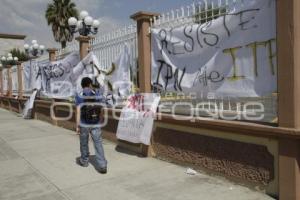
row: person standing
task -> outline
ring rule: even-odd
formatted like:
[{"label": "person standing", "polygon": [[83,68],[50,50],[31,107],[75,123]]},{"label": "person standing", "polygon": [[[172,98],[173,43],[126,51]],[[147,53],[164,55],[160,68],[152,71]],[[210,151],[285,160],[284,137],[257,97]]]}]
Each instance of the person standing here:
[{"label": "person standing", "polygon": [[76,122],[77,132],[80,136],[80,150],[81,154],[80,158],[76,159],[77,164],[83,167],[88,167],[89,161],[89,145],[88,147],[89,139],[89,135],[91,135],[94,144],[96,161],[96,165],[95,167],[98,172],[102,174],[107,174],[107,161],[105,158],[104,151],[102,143],[102,134],[101,130],[100,125],[102,118],[102,107],[99,105],[102,101],[102,95],[98,92],[93,89],[92,80],[88,77],[86,77],[81,80],[82,91],[76,95],[75,100],[76,108],[77,112],[76,117]]}]

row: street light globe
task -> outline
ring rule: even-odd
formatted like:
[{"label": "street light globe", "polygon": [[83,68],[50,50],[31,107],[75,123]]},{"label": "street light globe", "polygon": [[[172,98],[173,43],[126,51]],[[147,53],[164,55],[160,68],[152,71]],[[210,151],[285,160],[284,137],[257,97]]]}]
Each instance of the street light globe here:
[{"label": "street light globe", "polygon": [[7,61],[12,61],[13,59],[13,57],[9,57],[8,56]]},{"label": "street light globe", "polygon": [[100,25],[100,21],[98,20],[93,20],[93,24],[91,25],[95,28],[98,28]]},{"label": "street light globe", "polygon": [[6,57],[4,55],[1,59],[1,61],[6,61]]},{"label": "street light globe", "polygon": [[33,44],[37,44],[37,40],[32,40],[32,44],[35,45]]},{"label": "street light globe", "polygon": [[25,50],[27,50],[31,47],[27,44],[25,44],[24,47]]},{"label": "street light globe", "polygon": [[77,19],[74,17],[70,17],[68,20],[68,25],[71,26],[76,26],[77,24]]},{"label": "street light globe", "polygon": [[82,20],[86,18],[84,17],[86,17],[90,14],[86,11],[84,10],[80,12],[79,19]]},{"label": "street light globe", "polygon": [[93,22],[93,18],[90,16],[88,16],[84,18],[84,21],[87,26],[92,26]]},{"label": "street light globe", "polygon": [[14,61],[18,61],[19,60],[18,57],[14,57],[13,59]]},{"label": "street light globe", "polygon": [[39,48],[42,52],[45,48],[45,46],[44,45],[40,45]]},{"label": "street light globe", "polygon": [[36,42],[33,46],[33,49],[36,50],[40,47],[39,46]]},{"label": "street light globe", "polygon": [[8,52],[7,57],[12,57],[12,55],[13,54],[9,53]]}]

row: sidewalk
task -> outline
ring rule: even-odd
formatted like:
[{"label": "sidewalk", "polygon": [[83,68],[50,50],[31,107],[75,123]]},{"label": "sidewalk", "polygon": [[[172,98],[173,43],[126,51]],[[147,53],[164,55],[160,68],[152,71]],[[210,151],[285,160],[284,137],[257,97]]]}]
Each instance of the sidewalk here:
[{"label": "sidewalk", "polygon": [[[220,179],[201,174],[194,176],[185,175],[185,168],[151,158],[142,158],[123,152],[117,151],[114,144],[104,141],[104,147],[108,163],[108,174],[102,175],[96,172],[92,165],[87,168],[81,168],[75,164],[75,158],[79,156],[79,142],[78,137],[75,133],[40,121],[32,120],[24,120],[16,115],[4,110],[0,109],[0,200],[66,200],[64,199],[80,200],[176,200],[267,200],[272,198],[265,195]],[[93,149],[92,144],[89,149]]]}]

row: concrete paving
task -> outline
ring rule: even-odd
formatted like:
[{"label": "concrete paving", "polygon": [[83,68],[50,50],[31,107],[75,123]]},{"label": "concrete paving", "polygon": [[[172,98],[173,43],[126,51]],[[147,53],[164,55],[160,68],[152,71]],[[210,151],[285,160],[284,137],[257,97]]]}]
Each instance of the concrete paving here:
[{"label": "concrete paving", "polygon": [[[75,164],[75,158],[79,156],[79,141],[78,137],[74,132],[57,127],[51,125],[40,121],[32,120],[24,120],[15,114],[0,109],[0,200],[100,200],[190,200],[266,200],[273,199],[266,195],[232,183],[222,179],[201,174],[193,176],[185,174],[185,168],[152,158],[141,158],[135,155],[117,151],[115,146],[116,145],[104,140],[104,149],[109,163],[108,174],[102,175],[96,172],[92,165],[87,168],[81,168]],[[89,146],[93,149],[92,145]]]}]

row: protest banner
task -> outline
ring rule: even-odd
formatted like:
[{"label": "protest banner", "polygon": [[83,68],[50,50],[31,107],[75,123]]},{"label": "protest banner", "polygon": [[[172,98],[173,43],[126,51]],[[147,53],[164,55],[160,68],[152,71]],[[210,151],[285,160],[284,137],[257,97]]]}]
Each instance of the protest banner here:
[{"label": "protest banner", "polygon": [[28,62],[23,62],[21,66],[23,70],[22,78],[23,83],[23,87],[24,95],[26,95],[26,96],[30,93],[31,93],[32,88],[31,90],[30,77],[30,61],[26,61]]},{"label": "protest banner", "polygon": [[39,62],[35,60],[32,60],[22,63],[23,73],[22,77],[23,79],[23,90],[24,88],[25,95],[30,95],[34,89],[36,89],[40,90],[41,88],[42,80],[42,76],[41,69],[39,65]]},{"label": "protest banner", "polygon": [[66,98],[74,95],[72,80],[73,76],[73,70],[77,65],[80,61],[80,58],[78,53],[72,53],[61,60],[47,63],[39,63],[39,67],[41,71],[41,91],[42,95],[52,98]]},{"label": "protest banner", "polygon": [[201,24],[190,24],[183,26],[172,28],[152,28],[152,85],[157,91],[195,93],[199,96],[214,93],[216,97],[258,97],[270,94],[277,91],[276,36],[276,1],[272,0],[253,0],[233,5],[227,13],[222,15],[217,18]]}]

